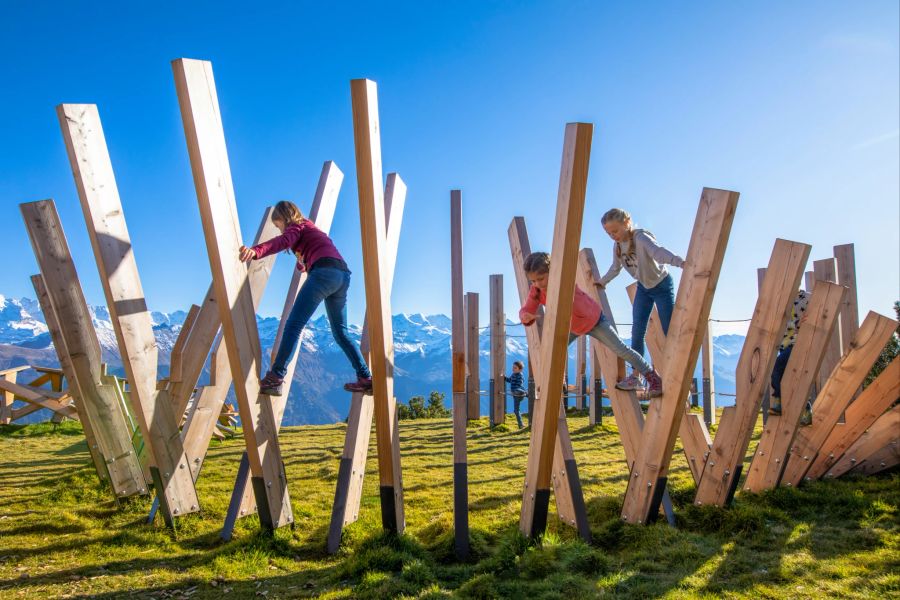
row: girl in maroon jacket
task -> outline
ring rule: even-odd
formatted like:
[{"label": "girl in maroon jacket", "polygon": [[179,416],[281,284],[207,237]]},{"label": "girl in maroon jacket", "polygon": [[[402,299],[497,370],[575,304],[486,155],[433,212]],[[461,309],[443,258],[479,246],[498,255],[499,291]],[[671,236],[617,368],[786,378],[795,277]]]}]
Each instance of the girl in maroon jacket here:
[{"label": "girl in maroon jacket", "polygon": [[312,222],[304,217],[296,205],[287,201],[281,201],[276,204],[271,217],[273,223],[283,234],[251,248],[240,246],[240,259],[244,262],[259,259],[289,248],[297,257],[297,270],[308,272],[307,279],[301,287],[284,326],[281,342],[270,370],[260,382],[260,393],[278,396],[282,394],[282,385],[287,369],[287,365],[296,350],[303,329],[320,303],[324,301],[334,339],[349,359],[357,375],[357,380],[344,385],[345,390],[356,392],[369,392],[372,388],[371,373],[358,348],[348,336],[346,303],[351,273],[331,239]]}]

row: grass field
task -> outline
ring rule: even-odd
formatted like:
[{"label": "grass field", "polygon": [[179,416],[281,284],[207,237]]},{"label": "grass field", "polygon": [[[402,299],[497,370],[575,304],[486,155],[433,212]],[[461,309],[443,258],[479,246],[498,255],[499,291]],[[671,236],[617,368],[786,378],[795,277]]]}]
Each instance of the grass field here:
[{"label": "grass field", "polygon": [[449,419],[401,422],[401,440],[407,519],[407,533],[399,538],[381,533],[373,434],[360,519],[346,530],[342,551],[332,558],[324,550],[345,425],[286,428],[280,435],[297,527],[279,529],[272,538],[259,533],[256,516],[241,520],[230,543],[218,539],[243,442],[241,438],[213,443],[198,484],[203,512],[178,519],[176,532],[144,523],[151,499],[133,499],[118,507],[94,474],[78,424],[0,427],[0,598],[108,598],[129,595],[148,598],[291,597],[356,598],[588,598],[592,597],[743,598],[883,598],[900,596],[900,472],[896,470],[877,477],[831,481],[757,495],[739,493],[731,509],[691,506],[694,485],[682,454],[676,454],[669,482],[678,517],[676,529],[662,523],[647,527],[621,524],[619,513],[628,474],[614,421],[590,429],[584,416],[572,416],[570,425],[594,538],[591,546],[578,541],[573,531],[553,518],[541,544],[528,543],[517,532],[528,433],[517,430],[512,419],[492,433],[484,421],[471,424],[469,432],[469,499],[473,558],[464,564],[453,561],[451,425]]}]

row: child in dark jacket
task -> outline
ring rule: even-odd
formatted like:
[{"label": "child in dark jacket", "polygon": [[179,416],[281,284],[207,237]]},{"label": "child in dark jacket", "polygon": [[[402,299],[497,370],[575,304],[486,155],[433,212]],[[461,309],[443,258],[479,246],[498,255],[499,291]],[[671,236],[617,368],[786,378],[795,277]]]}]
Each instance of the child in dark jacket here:
[{"label": "child in dark jacket", "polygon": [[329,236],[304,217],[296,205],[287,201],[279,201],[275,207],[270,220],[282,232],[279,236],[250,248],[242,245],[239,250],[240,261],[247,262],[257,260],[280,251],[290,249],[297,256],[297,269],[309,273],[301,287],[284,327],[281,341],[270,370],[260,382],[260,393],[280,396],[288,363],[296,350],[304,327],[320,303],[324,302],[334,338],[351,363],[357,375],[357,380],[344,385],[345,390],[356,392],[368,392],[372,390],[371,374],[357,346],[348,336],[346,303],[351,273]]},{"label": "child in dark jacket", "polygon": [[522,401],[527,396],[527,392],[525,385],[523,372],[524,368],[524,364],[520,361],[515,361],[512,366],[512,374],[509,376],[504,376],[504,380],[510,385],[510,391],[513,397],[514,405],[514,412],[518,425],[520,429],[524,427],[520,409]]}]

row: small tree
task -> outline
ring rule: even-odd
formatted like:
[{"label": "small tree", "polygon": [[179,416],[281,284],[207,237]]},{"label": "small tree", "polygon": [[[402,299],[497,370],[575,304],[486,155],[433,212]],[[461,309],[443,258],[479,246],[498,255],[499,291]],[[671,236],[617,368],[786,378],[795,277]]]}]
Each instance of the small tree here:
[{"label": "small tree", "polygon": [[432,391],[429,397],[427,407],[423,396],[413,396],[406,405],[402,402],[397,402],[398,418],[401,420],[409,420],[425,418],[446,418],[450,416],[452,412],[445,408],[444,403],[445,394],[436,391]]},{"label": "small tree", "polygon": [[437,391],[433,391],[430,393],[427,410],[427,414],[429,418],[446,418],[451,415],[451,411],[446,408],[444,404],[445,394]]}]

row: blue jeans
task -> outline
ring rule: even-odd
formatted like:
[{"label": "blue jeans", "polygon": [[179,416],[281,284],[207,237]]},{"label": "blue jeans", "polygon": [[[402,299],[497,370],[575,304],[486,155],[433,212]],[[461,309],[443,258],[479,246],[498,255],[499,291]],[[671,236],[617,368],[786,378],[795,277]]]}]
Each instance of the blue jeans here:
[{"label": "blue jeans", "polygon": [[285,377],[288,363],[295,353],[303,329],[321,302],[325,301],[325,306],[334,339],[350,361],[358,377],[371,377],[371,373],[363,358],[359,349],[348,336],[346,304],[351,272],[329,267],[320,267],[310,271],[298,294],[284,327],[282,338],[271,369],[280,379]]},{"label": "blue jeans", "polygon": [[[646,362],[643,357],[623,342],[615,330],[606,319],[603,314],[593,328],[585,334],[596,339],[611,349],[616,355],[632,365],[639,372],[645,375],[653,370],[649,363]],[[574,334],[570,333],[569,340],[570,345],[578,336]]]},{"label": "blue jeans", "polygon": [[792,345],[780,350],[776,358],[773,369],[771,379],[772,393],[772,397],[781,399],[781,384],[788,360],[790,357],[793,346]]},{"label": "blue jeans", "polygon": [[524,427],[521,415],[521,404],[523,400],[527,397],[527,394],[520,392],[512,392],[513,399],[514,405],[514,414],[517,421],[518,426],[520,429]]},{"label": "blue jeans", "polygon": [[655,286],[647,289],[638,281],[633,307],[633,320],[631,346],[633,350],[643,357],[644,356],[646,331],[653,306],[656,305],[663,332],[667,334],[672,315],[675,300],[674,293],[674,284],[670,273]]}]

